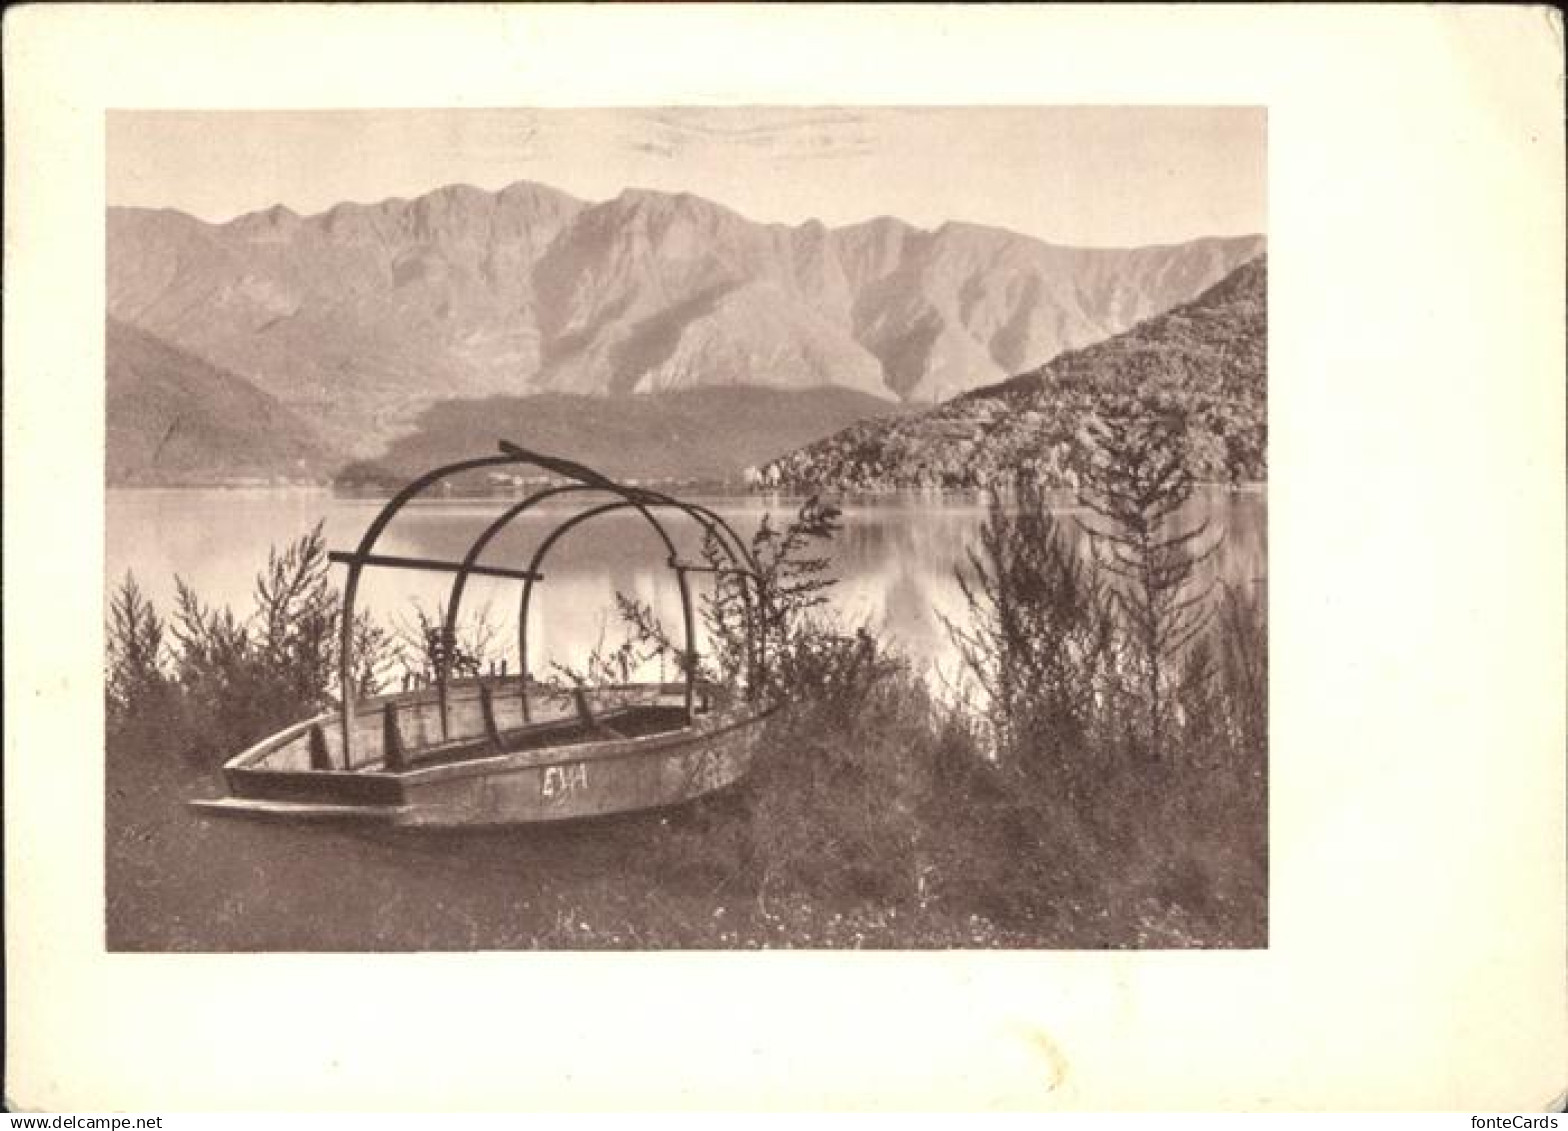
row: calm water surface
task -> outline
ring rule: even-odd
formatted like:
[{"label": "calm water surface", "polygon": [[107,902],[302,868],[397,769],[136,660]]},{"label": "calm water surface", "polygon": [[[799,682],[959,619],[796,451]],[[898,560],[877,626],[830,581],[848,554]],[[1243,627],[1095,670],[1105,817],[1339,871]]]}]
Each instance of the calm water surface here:
[{"label": "calm water surface", "polygon": [[[270,546],[283,546],[323,521],[329,547],[352,549],[384,500],[339,496],[325,489],[118,489],[108,491],[106,565],[111,586],[130,571],[164,615],[171,609],[178,574],[208,603],[250,612],[255,574],[264,566]],[[843,530],[833,544],[834,606],[852,620],[867,622],[899,641],[917,659],[945,667],[952,659],[942,618],[960,618],[964,606],[954,575],[985,516],[985,504],[975,495],[910,494],[844,503]],[[613,611],[617,591],[645,600],[673,627],[680,624],[678,592],[661,544],[636,512],[620,512],[583,524],[563,539],[542,566],[547,578],[536,587],[530,626],[529,665],[537,672],[554,660],[577,664],[598,641],[613,647],[625,637]],[[460,559],[475,536],[511,499],[432,500],[407,507],[382,536],[377,553]],[[1216,492],[1203,496],[1197,507],[1227,532],[1211,571],[1228,582],[1251,583],[1266,578],[1264,494]],[[415,603],[431,613],[444,603],[451,577],[426,572],[367,570],[360,600],[391,628],[411,626]],[[472,577],[463,604],[464,615],[484,612],[499,628],[496,650],[516,670],[518,581]],[[568,509],[547,507],[522,517],[486,551],[485,563],[521,566]],[[748,538],[766,512],[780,525],[794,512],[795,499],[731,496],[702,499]],[[700,538],[680,534],[684,554],[696,561]]]}]

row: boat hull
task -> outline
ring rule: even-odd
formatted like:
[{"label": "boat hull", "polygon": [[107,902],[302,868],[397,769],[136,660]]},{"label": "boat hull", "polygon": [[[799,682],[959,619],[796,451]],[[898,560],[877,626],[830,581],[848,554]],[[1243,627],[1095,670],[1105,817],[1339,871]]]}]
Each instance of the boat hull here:
[{"label": "boat hull", "polygon": [[[225,765],[229,797],[193,803],[207,812],[295,820],[341,820],[410,827],[473,827],[555,822],[677,805],[733,786],[748,774],[756,754],[763,720],[771,711],[751,704],[714,705],[687,718],[666,686],[612,688],[600,693],[591,714],[567,708],[550,717],[502,730],[480,726],[454,731],[450,720],[444,738],[400,753],[390,766],[383,749],[356,764],[324,738],[336,715],[307,720],[257,745]],[[417,718],[432,706],[428,692],[384,697],[362,707],[361,714],[401,733],[400,716]],[[483,683],[450,689],[448,719],[468,717],[457,707]],[[484,693],[483,721],[495,714],[491,691]],[[316,760],[344,768],[311,767],[311,743],[316,743]],[[541,697],[529,715],[550,714],[548,705]]]}]

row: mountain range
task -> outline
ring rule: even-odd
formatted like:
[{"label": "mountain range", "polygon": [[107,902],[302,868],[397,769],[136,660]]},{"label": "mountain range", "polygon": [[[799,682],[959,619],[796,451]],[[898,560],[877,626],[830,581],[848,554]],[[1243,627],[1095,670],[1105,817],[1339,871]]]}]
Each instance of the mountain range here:
[{"label": "mountain range", "polygon": [[798,491],[869,491],[919,487],[972,488],[996,484],[1021,473],[1048,488],[1080,487],[1095,449],[1094,422],[1107,414],[1151,409],[1180,415],[1186,421],[1189,468],[1200,481],[1237,483],[1266,479],[1267,321],[1267,259],[1263,254],[1245,263],[1193,300],[1099,343],[1062,354],[1046,364],[989,387],[974,390],[934,408],[895,419],[864,421],[747,472],[754,485]]},{"label": "mountain range", "polygon": [[[109,209],[107,314],[176,352],[243,382],[307,424],[299,443],[344,457],[377,455],[433,405],[447,400],[547,393],[610,397],[745,385],[797,391],[837,386],[896,406],[938,402],[1114,334],[1190,299],[1263,249],[1262,237],[1213,238],[1140,249],[1071,249],[995,228],[952,222],[930,231],[887,217],[843,227],[757,223],[700,196],[635,190],[592,204],[538,183],[520,182],[497,192],[455,185],[409,200],[341,204],[307,217],[280,206],[215,225],[172,210]],[[110,374],[118,364],[112,352],[131,338],[111,334]]]}]

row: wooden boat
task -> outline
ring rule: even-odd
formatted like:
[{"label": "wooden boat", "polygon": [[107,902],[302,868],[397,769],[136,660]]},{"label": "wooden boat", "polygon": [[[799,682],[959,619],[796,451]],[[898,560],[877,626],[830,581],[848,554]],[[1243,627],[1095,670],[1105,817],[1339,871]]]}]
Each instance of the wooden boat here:
[{"label": "wooden boat", "polygon": [[[744,778],[755,756],[761,722],[774,710],[773,702],[746,689],[758,686],[754,664],[739,689],[698,680],[694,616],[688,573],[721,572],[736,575],[758,610],[766,600],[748,547],[715,513],[658,492],[619,484],[581,465],[502,444],[502,454],[449,465],[422,475],[387,503],[353,552],[333,552],[332,560],[347,565],[338,709],[294,724],[230,759],[223,767],[228,797],[192,802],[204,811],[297,819],[348,819],[404,826],[479,826],[554,821],[674,805],[729,787]],[[546,557],[562,536],[579,523],[626,508],[638,511],[662,539],[681,592],[686,680],[676,684],[633,684],[564,690],[533,681],[526,667],[529,608]],[[452,642],[464,587],[471,575],[499,576],[521,581],[518,675],[454,679],[443,660],[429,687],[360,699],[354,693],[350,632],[360,573],[370,567],[449,571],[454,577],[441,631]],[[566,480],[509,505],[486,527],[460,562],[405,558],[375,553],[376,542],[403,505],[460,472],[517,463],[534,465]],[[484,550],[511,521],[546,499],[577,495],[589,500],[545,536],[525,569],[485,563]],[[682,561],[659,513],[693,522],[729,559],[727,566]]]},{"label": "wooden boat", "polygon": [[750,769],[762,712],[745,703],[725,705],[704,688],[692,718],[686,716],[683,685],[630,685],[563,697],[539,686],[527,692],[530,721],[524,722],[524,701],[514,680],[482,679],[449,685],[445,731],[436,688],[381,697],[359,703],[354,716],[354,760],[344,763],[335,712],[301,722],[233,758],[223,767],[229,797],[195,803],[205,810],[298,818],[360,819],[399,825],[448,826],[550,821],[672,805],[733,785]]}]

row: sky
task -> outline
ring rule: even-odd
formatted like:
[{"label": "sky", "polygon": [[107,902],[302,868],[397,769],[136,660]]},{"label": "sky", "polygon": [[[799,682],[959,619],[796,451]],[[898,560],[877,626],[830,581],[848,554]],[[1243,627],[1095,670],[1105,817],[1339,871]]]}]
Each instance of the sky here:
[{"label": "sky", "polygon": [[728,206],[753,220],[797,224],[816,217],[831,227],[889,214],[929,229],[951,220],[996,225],[1062,245],[1124,247],[1266,231],[1266,115],[1262,108],[1139,107],[757,108],[234,111],[110,111],[107,124],[108,203],[178,209],[214,223],[280,203],[307,215],[341,202],[411,197],[457,182],[494,191],[521,179],[543,182],[589,201],[609,200],[628,187],[691,192]]}]

